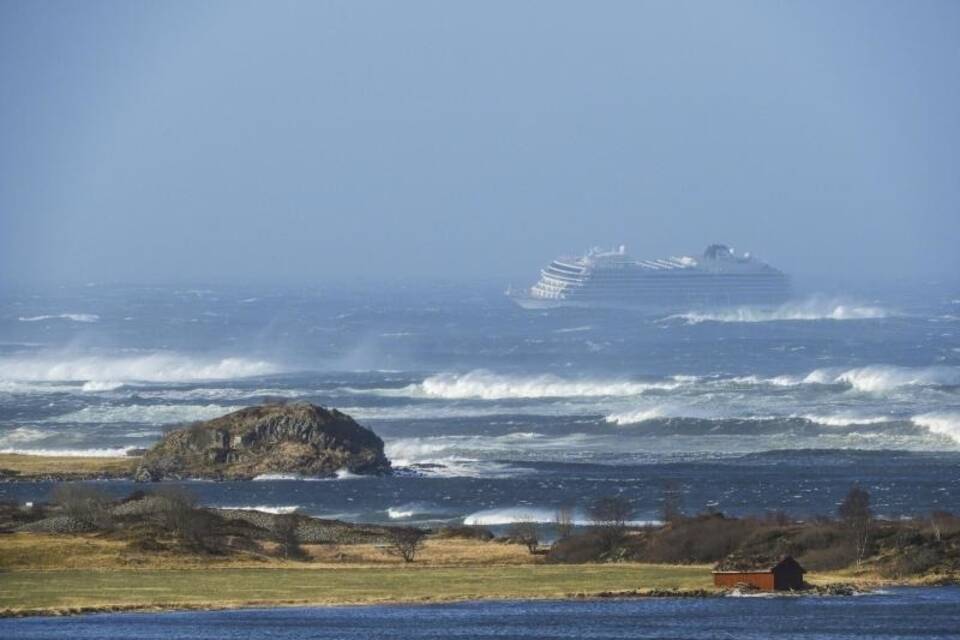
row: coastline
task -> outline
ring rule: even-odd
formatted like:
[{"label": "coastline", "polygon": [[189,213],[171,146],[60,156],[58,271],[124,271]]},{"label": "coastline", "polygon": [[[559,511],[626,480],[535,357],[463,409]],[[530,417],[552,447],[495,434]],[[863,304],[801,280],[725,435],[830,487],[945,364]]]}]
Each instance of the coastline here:
[{"label": "coastline", "polygon": [[87,480],[133,479],[134,472],[140,460],[140,456],[54,456],[38,454],[14,453],[0,453],[0,482],[82,481]]},{"label": "coastline", "polygon": [[[0,617],[50,616],[133,611],[213,610],[267,607],[383,605],[495,600],[539,600],[674,597],[717,598],[729,593],[713,585],[712,564],[655,564],[650,561],[551,563],[543,555],[531,554],[523,544],[504,538],[495,540],[428,535],[415,563],[405,563],[385,551],[385,544],[365,538],[303,542],[305,561],[290,561],[277,556],[277,541],[266,534],[276,522],[260,522],[259,544],[219,555],[137,547],[136,538],[109,530],[92,533],[47,533],[10,530],[0,535]],[[137,457],[88,457],[0,454],[0,467],[7,482],[130,478],[139,461]],[[796,597],[839,596],[889,586],[929,586],[958,583],[956,574],[933,573],[892,579],[881,574],[879,565],[816,572],[807,579],[816,589],[788,595]],[[364,525],[323,521],[327,527],[340,526],[350,530]],[[707,520],[701,526],[714,527],[718,524]]]},{"label": "coastline", "polygon": [[[727,595],[726,591],[713,586],[710,565],[670,565],[627,562],[567,564],[547,564],[518,544],[429,539],[418,562],[407,564],[382,552],[377,545],[310,545],[311,561],[301,562],[266,557],[193,557],[134,553],[120,550],[121,542],[91,535],[71,536],[11,533],[0,547],[0,617],[52,616],[133,611],[213,610],[263,607],[383,605],[498,600],[573,600],[673,597],[711,598]],[[850,595],[832,588],[843,585],[859,592],[890,586],[932,586],[943,582],[942,577],[890,580],[870,571],[817,572],[810,580],[815,590],[791,594],[787,597],[824,597]]]}]

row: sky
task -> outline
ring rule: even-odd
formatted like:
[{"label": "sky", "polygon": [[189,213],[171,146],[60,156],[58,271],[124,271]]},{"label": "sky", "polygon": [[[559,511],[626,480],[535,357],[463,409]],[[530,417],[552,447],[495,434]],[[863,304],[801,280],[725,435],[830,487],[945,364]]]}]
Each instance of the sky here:
[{"label": "sky", "polygon": [[796,274],[942,277],[960,274],[960,3],[952,1],[758,2],[436,2],[54,1],[0,0],[0,282],[312,282],[414,278],[528,278],[556,255],[621,244],[640,257],[698,254],[711,242],[725,242]]}]

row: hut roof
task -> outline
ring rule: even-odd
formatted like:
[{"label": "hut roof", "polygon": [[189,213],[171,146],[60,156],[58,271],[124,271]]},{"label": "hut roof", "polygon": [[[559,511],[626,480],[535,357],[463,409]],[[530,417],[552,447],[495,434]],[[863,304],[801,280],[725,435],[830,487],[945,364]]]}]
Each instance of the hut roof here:
[{"label": "hut roof", "polygon": [[783,556],[747,555],[735,553],[726,557],[714,567],[714,572],[764,572],[771,571],[778,566],[782,564],[794,564],[799,568],[801,572],[806,572],[792,556],[787,555]]}]

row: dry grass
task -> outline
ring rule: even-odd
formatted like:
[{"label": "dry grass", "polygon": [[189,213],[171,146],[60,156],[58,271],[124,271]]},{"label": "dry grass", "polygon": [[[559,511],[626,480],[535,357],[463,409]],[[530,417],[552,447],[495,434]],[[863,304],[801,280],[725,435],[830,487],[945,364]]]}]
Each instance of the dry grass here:
[{"label": "dry grass", "polygon": [[62,536],[14,533],[0,539],[0,614],[137,608],[232,607],[249,605],[328,604],[431,601],[494,598],[547,598],[612,591],[712,588],[709,567],[627,564],[546,565],[519,545],[452,539],[428,541],[421,557],[414,564],[405,564],[375,545],[309,546],[311,561],[291,562],[263,556],[212,557],[130,552],[124,542],[97,536]]},{"label": "dry grass", "polygon": [[86,457],[64,456],[48,456],[17,454],[0,454],[0,469],[15,471],[21,476],[30,477],[48,475],[69,476],[118,475],[132,474],[139,461],[139,457]]},{"label": "dry grass", "polygon": [[[415,565],[445,566],[529,565],[542,562],[542,556],[532,556],[523,545],[496,543],[465,539],[428,539],[422,551],[417,554]],[[331,545],[304,545],[312,561],[323,563],[384,564],[402,565],[403,561],[398,556],[388,554],[383,545],[360,544],[339,546]]]},{"label": "dry grass", "polygon": [[488,567],[368,566],[317,567],[309,564],[296,567],[119,570],[21,571],[0,574],[0,614],[65,611],[85,609],[204,607],[217,608],[249,605],[326,604],[445,601],[465,599],[554,598],[602,592],[676,588],[685,589],[710,589],[709,568],[627,564],[561,566],[553,565],[505,566]]},{"label": "dry grass", "polygon": [[[16,571],[39,570],[84,569],[109,570],[137,567],[162,569],[216,567],[257,567],[270,566],[287,567],[352,565],[375,566],[391,566],[404,564],[400,558],[389,554],[383,546],[371,544],[343,545],[303,545],[309,556],[307,563],[283,561],[270,556],[276,544],[264,543],[265,554],[241,554],[225,556],[192,555],[173,552],[166,553],[133,551],[126,542],[95,534],[81,535],[57,535],[17,533],[0,537],[0,570]],[[428,541],[414,564],[418,566],[482,566],[527,565],[542,562],[542,556],[532,556],[520,545],[457,539],[436,539]]]}]

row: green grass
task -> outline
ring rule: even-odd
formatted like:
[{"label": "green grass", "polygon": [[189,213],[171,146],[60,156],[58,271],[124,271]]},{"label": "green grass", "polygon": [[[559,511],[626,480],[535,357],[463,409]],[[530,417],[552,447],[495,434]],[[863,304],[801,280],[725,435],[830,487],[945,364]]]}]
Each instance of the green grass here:
[{"label": "green grass", "polygon": [[612,564],[608,565],[544,565],[476,567],[415,567],[265,568],[158,570],[83,570],[17,571],[0,574],[0,608],[4,613],[138,608],[213,607],[279,604],[334,604],[500,598],[547,598],[612,591],[678,588],[683,589],[712,588],[711,574],[708,567]]}]

